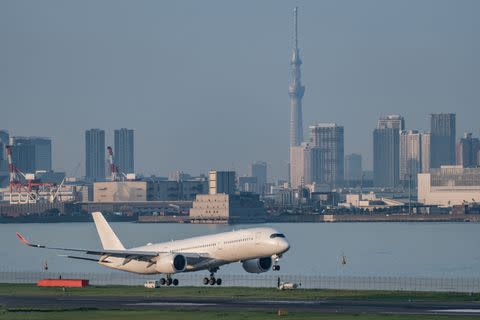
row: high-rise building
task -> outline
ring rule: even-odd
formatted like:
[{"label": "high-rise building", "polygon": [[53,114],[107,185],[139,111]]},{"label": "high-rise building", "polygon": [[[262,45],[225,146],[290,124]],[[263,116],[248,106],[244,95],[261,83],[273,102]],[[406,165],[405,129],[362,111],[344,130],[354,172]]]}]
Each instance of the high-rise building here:
[{"label": "high-rise building", "polygon": [[310,144],[304,142],[299,146],[291,147],[290,152],[291,159],[290,157],[291,168],[290,175],[291,181],[290,183],[293,188],[297,188],[302,187],[308,184],[317,183],[321,183],[321,155],[320,148],[311,146]]},{"label": "high-rise building", "polygon": [[343,185],[344,173],[344,127],[333,123],[321,123],[309,127],[310,131],[310,142],[312,147],[318,147],[320,150],[320,184],[328,185],[332,188],[338,187]]},{"label": "high-rise building", "polygon": [[105,131],[100,129],[91,129],[85,131],[85,162],[86,166],[85,175],[88,180],[101,180],[105,179],[105,170],[106,166],[105,157],[106,153],[105,142]]},{"label": "high-rise building", "polygon": [[114,144],[115,162],[118,167],[122,171],[126,173],[134,173],[134,130],[124,128],[114,131]]},{"label": "high-rise building", "polygon": [[430,167],[431,159],[430,161],[431,140],[431,134],[429,133],[422,133],[421,136],[421,145],[422,143],[421,150],[421,156],[422,160],[421,171],[423,173],[427,173],[430,171]]},{"label": "high-rise building", "polygon": [[[295,7],[293,13],[294,17],[294,45],[290,62],[291,70],[291,81],[288,90],[290,98],[290,152],[292,152],[292,147],[300,146],[303,141],[303,131],[302,108],[302,99],[306,88],[301,84],[301,71],[300,67],[302,63],[300,57],[298,45],[297,14],[297,8]],[[293,167],[298,167],[299,164],[295,164],[290,161],[290,166],[289,170],[290,182],[293,186],[292,173]],[[296,158],[290,154],[290,159]]]},{"label": "high-rise building", "polygon": [[379,119],[377,128],[374,130],[373,134],[374,182],[374,186],[379,187],[388,187],[392,188],[399,185],[399,171],[400,136],[400,131],[404,130],[405,124],[403,117],[396,115],[390,115]]},{"label": "high-rise building", "polygon": [[265,191],[267,180],[267,163],[262,161],[255,161],[257,162],[253,162],[250,166],[250,177],[255,177],[257,181],[256,181],[259,195],[260,194],[265,194],[266,189]]},{"label": "high-rise building", "polygon": [[462,138],[457,142],[456,157],[456,164],[461,166],[465,168],[470,168],[479,166],[480,139],[472,137],[472,133],[465,133],[464,138]]},{"label": "high-rise building", "polygon": [[431,145],[430,154],[431,168],[438,168],[442,165],[451,165],[455,164],[456,125],[456,118],[455,114],[442,114],[431,114]]},{"label": "high-rise building", "polygon": [[362,179],[362,155],[353,153],[351,154],[345,155],[344,172],[344,179],[346,183],[350,186],[354,186],[356,183],[360,183]]},{"label": "high-rise building", "polygon": [[8,131],[4,130],[0,130],[0,173],[8,171],[7,170],[6,150],[5,147],[10,144],[9,143],[9,135]]},{"label": "high-rise building", "polygon": [[390,128],[395,129],[399,131],[405,129],[405,122],[403,117],[399,115],[388,115],[384,117],[382,117],[378,120],[378,124],[377,128],[379,129],[383,129]]},{"label": "high-rise building", "polygon": [[52,170],[52,152],[51,139],[40,137],[11,137],[10,142],[12,146],[12,161],[18,169],[26,173],[34,173],[39,170],[50,171]]},{"label": "high-rise building", "polygon": [[415,130],[402,130],[400,133],[400,181],[406,186],[410,183],[416,184],[417,178],[417,174],[422,172],[422,135],[419,131]]}]

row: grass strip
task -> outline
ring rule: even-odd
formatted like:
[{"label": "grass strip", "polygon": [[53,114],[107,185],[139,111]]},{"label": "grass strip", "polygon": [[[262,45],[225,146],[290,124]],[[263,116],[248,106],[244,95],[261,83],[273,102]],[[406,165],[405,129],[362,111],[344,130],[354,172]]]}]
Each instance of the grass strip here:
[{"label": "grass strip", "polygon": [[434,301],[451,302],[480,301],[480,294],[437,292],[416,292],[394,291],[366,291],[344,290],[311,289],[281,290],[273,288],[229,287],[164,287],[156,289],[147,289],[141,286],[91,286],[84,288],[69,288],[39,287],[33,284],[0,284],[0,295],[10,295],[75,296],[96,296],[153,297],[197,297],[210,298],[227,297],[241,299],[256,299],[260,298],[271,299],[321,300],[328,299],[391,301]]}]

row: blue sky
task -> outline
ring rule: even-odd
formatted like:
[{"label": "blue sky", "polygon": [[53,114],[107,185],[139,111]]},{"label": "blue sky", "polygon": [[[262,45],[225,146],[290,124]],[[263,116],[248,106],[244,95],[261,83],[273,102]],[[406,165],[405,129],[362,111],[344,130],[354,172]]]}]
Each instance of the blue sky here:
[{"label": "blue sky", "polygon": [[438,112],[456,112],[458,135],[470,130],[477,137],[480,132],[480,33],[480,2],[463,0],[373,1],[150,1],[2,1],[0,5],[0,128],[8,129],[14,135],[37,135],[53,137],[55,169],[72,172],[80,161],[84,169],[84,130],[98,127],[107,130],[107,140],[113,143],[113,130],[122,127],[135,129],[136,151],[135,165],[138,173],[167,175],[172,171],[181,170],[195,174],[214,168],[236,170],[244,174],[249,163],[255,160],[268,161],[270,178],[285,177],[288,156],[289,104],[288,94],[289,60],[292,44],[292,8],[298,5],[303,82],[306,87],[303,118],[304,126],[320,122],[335,122],[345,126],[345,152],[362,153],[367,169],[372,163],[372,131],[379,116],[397,112],[405,117],[407,128],[429,130],[428,114]]}]

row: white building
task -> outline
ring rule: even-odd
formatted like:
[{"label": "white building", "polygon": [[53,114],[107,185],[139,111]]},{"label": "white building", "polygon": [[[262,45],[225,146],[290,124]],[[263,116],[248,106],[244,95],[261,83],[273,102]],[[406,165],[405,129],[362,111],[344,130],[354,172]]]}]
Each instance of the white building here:
[{"label": "white building", "polygon": [[295,188],[316,182],[320,182],[321,159],[320,154],[321,150],[317,147],[313,147],[307,143],[303,143],[299,146],[291,147],[290,156],[290,179],[291,187]]},{"label": "white building", "polygon": [[429,165],[430,159],[429,155],[430,141],[430,133],[423,133],[416,130],[402,130],[400,133],[400,181],[406,185],[408,185],[410,178],[413,184],[417,184],[417,174],[420,173],[429,171]]},{"label": "white building", "polygon": [[480,202],[480,168],[464,168],[460,166],[443,166],[438,169],[431,169],[429,173],[424,173],[418,174],[418,201],[426,205],[431,205],[450,206],[475,202]]},{"label": "white building", "polygon": [[263,203],[259,199],[259,195],[249,193],[245,194],[241,193],[237,194],[233,194],[217,193],[218,194],[197,195],[192,207],[190,210],[190,217],[194,219],[205,220],[209,220],[242,221],[246,222],[251,221],[260,220],[265,218],[265,211]]},{"label": "white building", "polygon": [[108,182],[95,182],[94,185],[93,196],[94,202],[106,202],[129,201],[147,201],[147,181],[110,181]]}]

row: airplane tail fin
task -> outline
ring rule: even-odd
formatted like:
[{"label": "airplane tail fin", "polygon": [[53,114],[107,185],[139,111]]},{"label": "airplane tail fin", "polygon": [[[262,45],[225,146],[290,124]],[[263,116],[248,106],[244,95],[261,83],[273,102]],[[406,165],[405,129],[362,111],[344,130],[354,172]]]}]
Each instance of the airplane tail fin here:
[{"label": "airplane tail fin", "polygon": [[103,216],[101,212],[93,212],[92,214],[103,248],[103,249],[114,250],[124,250],[124,247],[108,223]]}]

